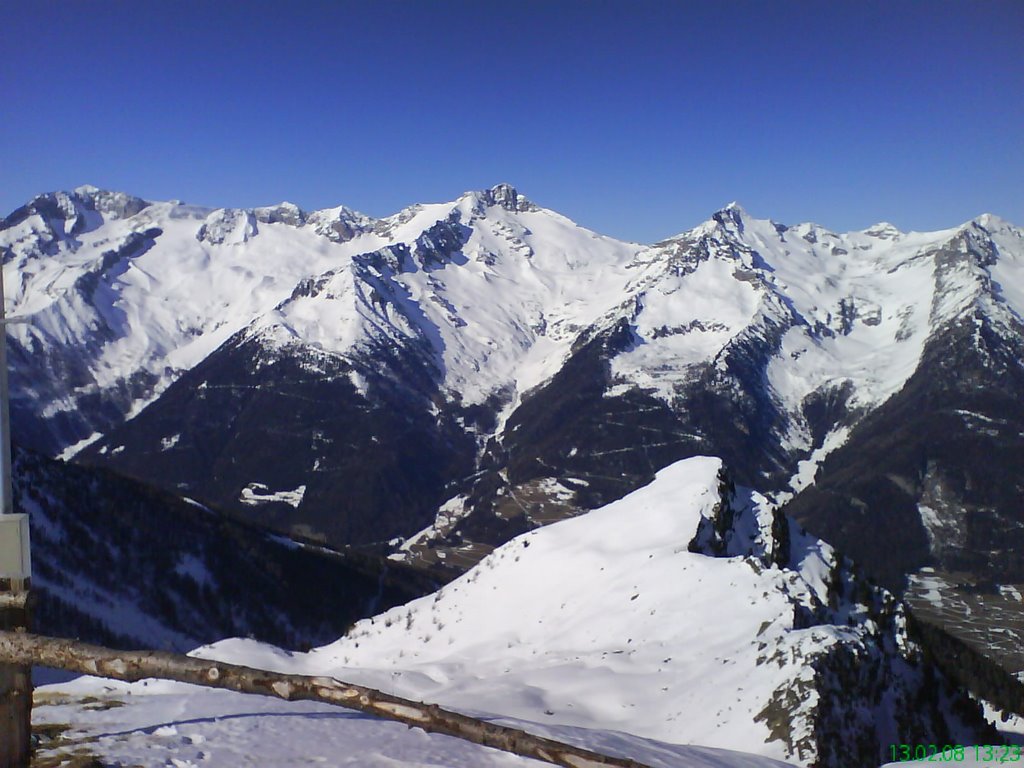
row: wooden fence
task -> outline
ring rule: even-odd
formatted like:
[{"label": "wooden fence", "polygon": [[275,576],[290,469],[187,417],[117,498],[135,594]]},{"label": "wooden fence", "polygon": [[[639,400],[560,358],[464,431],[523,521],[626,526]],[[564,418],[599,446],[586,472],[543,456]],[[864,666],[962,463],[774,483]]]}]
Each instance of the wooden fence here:
[{"label": "wooden fence", "polygon": [[[131,682],[149,678],[158,678],[291,700],[314,700],[367,713],[435,733],[440,733],[567,768],[648,768],[632,759],[607,756],[557,741],[537,736],[522,730],[487,722],[429,704],[393,696],[375,689],[326,677],[284,674],[160,651],[120,651],[64,639],[45,637],[22,632],[0,631],[0,664],[14,665],[21,669],[34,664]],[[18,763],[12,763],[13,768],[23,768]]]}]

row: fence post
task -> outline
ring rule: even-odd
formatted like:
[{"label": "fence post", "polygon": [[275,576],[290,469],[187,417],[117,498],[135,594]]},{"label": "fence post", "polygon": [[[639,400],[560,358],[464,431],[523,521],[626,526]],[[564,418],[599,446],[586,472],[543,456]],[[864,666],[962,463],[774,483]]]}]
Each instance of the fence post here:
[{"label": "fence post", "polygon": [[[32,699],[31,666],[0,663],[0,768],[29,768],[31,756],[31,713]],[[28,580],[0,578],[0,630],[27,630],[29,625]]]}]

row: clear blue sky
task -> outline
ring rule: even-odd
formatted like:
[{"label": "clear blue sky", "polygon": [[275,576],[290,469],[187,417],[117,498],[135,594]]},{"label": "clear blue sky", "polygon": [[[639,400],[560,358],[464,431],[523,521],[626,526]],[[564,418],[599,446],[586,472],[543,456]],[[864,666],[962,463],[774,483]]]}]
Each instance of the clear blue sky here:
[{"label": "clear blue sky", "polygon": [[648,242],[691,227],[734,198],[755,215],[789,223],[812,220],[837,230],[859,229],[884,218],[905,229],[938,229],[990,211],[1024,226],[1024,1],[682,2],[523,1],[424,2],[76,2],[4,2],[0,32],[0,210],[6,214],[38,193],[90,183],[155,199],[181,199],[204,205],[243,207],[290,200],[307,209],[343,204],[380,217],[415,202],[452,200],[464,191],[508,181],[537,202],[609,235]]}]

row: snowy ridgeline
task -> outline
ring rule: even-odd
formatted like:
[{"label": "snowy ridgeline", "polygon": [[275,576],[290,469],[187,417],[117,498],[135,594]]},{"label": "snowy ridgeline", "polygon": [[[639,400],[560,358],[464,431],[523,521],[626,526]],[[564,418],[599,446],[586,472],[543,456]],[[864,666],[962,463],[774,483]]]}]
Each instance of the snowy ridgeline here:
[{"label": "snowy ridgeline", "polygon": [[342,207],[308,214],[289,204],[251,210],[207,209],[172,202],[152,202],[90,187],[40,196],[1,222],[0,242],[13,312],[33,316],[32,324],[10,328],[16,380],[36,369],[63,371],[65,381],[39,377],[22,393],[46,423],[37,447],[73,453],[126,417],[136,414],[172,382],[238,333],[275,348],[301,347],[354,362],[350,381],[363,392],[369,383],[360,358],[380,364],[379,345],[388,345],[421,355],[446,398],[477,406],[500,394],[505,398],[503,419],[529,391],[553,377],[578,343],[625,317],[637,341],[612,362],[617,391],[639,387],[669,401],[707,364],[748,336],[774,337],[767,379],[792,423],[786,447],[809,451],[823,446],[802,414],[803,401],[813,392],[849,382],[851,410],[872,407],[900,389],[916,368],[928,337],[941,325],[979,308],[1003,325],[1024,317],[1024,231],[989,214],[945,231],[904,233],[887,224],[840,235],[810,222],[789,227],[752,216],[734,203],[691,230],[651,246],[616,241],[531,203],[506,184],[443,203],[416,205],[377,221]]},{"label": "snowy ridgeline", "polygon": [[[626,755],[658,768],[767,768],[779,761],[832,768],[879,765],[890,742],[955,738],[961,744],[988,739],[978,712],[929,666],[908,631],[902,607],[889,594],[863,583],[829,547],[775,513],[760,495],[731,487],[717,458],[694,458],[668,467],[649,485],[602,509],[525,534],[503,546],[468,573],[436,593],[358,623],[342,640],[306,653],[291,653],[248,640],[228,640],[196,650],[195,655],[290,673],[328,675],[472,713],[485,713],[598,751]],[[126,685],[85,678],[43,689],[37,720],[75,723],[71,731],[107,760],[136,765],[255,765],[318,764],[344,766],[510,766],[536,763],[321,706],[284,703],[157,682]],[[81,703],[89,695],[101,698],[100,705]]]},{"label": "snowy ridgeline", "polygon": [[[586,229],[501,185],[447,202],[416,205],[378,221],[341,207],[309,213],[287,204],[250,210],[208,209],[85,188],[39,196],[0,223],[0,244],[11,311],[33,320],[9,328],[14,433],[26,447],[115,470],[281,533],[344,548],[404,539],[403,562],[446,580],[525,529],[604,505],[649,481],[651,472],[689,455],[719,455],[742,482],[780,501],[791,495],[791,512],[890,586],[926,563],[1001,581],[1024,572],[1024,527],[1013,483],[1024,455],[1024,368],[1024,230],[989,214],[938,232],[901,232],[885,224],[842,234],[809,223],[785,226],[729,205],[698,226],[653,245],[621,242]],[[960,510],[974,509],[969,528]],[[900,536],[877,534],[891,524]]]}]

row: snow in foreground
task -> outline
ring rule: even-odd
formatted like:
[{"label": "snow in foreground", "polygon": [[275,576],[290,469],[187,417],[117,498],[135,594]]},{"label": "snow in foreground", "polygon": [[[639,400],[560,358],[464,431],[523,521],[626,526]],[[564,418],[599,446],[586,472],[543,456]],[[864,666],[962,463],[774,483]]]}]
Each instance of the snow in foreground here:
[{"label": "snow in foreground", "polygon": [[[628,756],[652,766],[760,767],[816,761],[821,723],[817,706],[832,669],[825,662],[836,649],[853,652],[870,680],[841,682],[842,704],[857,708],[849,720],[884,743],[898,738],[894,716],[920,693],[921,676],[902,656],[915,653],[898,627],[903,615],[852,602],[827,608],[843,568],[829,546],[794,528],[787,537],[790,567],[779,568],[768,555],[775,548],[771,508],[756,494],[722,497],[721,460],[698,456],[663,469],[651,484],[601,509],[523,535],[496,550],[475,569],[435,593],[362,622],[337,642],[301,655],[236,638],[196,650],[195,655],[286,673],[327,675],[480,716],[492,717],[600,752]],[[37,720],[69,723],[104,759],[124,765],[239,765],[479,766],[532,764],[525,760],[321,705],[293,704],[154,681],[129,686],[85,678],[43,689],[45,695],[70,697],[70,702],[40,706]],[[731,520],[720,555],[709,555],[724,519]],[[90,697],[115,697],[114,707],[74,704]],[[850,584],[841,589],[876,603],[869,592],[858,593]],[[860,712],[876,694],[881,706]],[[870,688],[883,679],[885,691]]]},{"label": "snow in foreground", "polygon": [[[35,708],[35,722],[72,722],[74,726],[68,737],[102,758],[105,765],[190,768],[241,768],[245,766],[356,766],[363,768],[505,768],[543,766],[538,762],[442,735],[431,734],[336,707],[308,702],[290,702],[162,682],[130,686],[83,679],[66,685],[48,687],[42,698],[55,702]],[[626,754],[655,768],[780,768],[787,764],[761,757],[723,750],[663,744],[628,735],[566,727],[553,727],[503,718],[504,723],[597,750]]]},{"label": "snow in foreground", "polygon": [[[603,509],[532,532],[500,548],[478,568],[434,594],[360,623],[345,639],[306,654],[292,654],[252,641],[230,640],[197,650],[197,654],[255,667],[302,674],[327,674],[414,699],[432,701],[469,713],[490,713],[526,728],[599,751],[622,754],[655,766],[772,767],[786,753],[756,716],[774,690],[803,673],[802,667],[759,663],[758,644],[792,648],[831,642],[826,630],[792,631],[791,585],[777,569],[760,572],[741,558],[713,558],[687,551],[699,524],[719,504],[719,459],[696,458],[668,467],[648,486]],[[71,722],[79,736],[97,738],[92,747],[107,760],[124,764],[233,766],[323,763],[330,765],[495,766],[531,764],[526,760],[321,705],[288,703],[153,681],[131,685],[84,678],[42,689],[46,696],[82,698],[111,696],[122,704],[109,708],[69,703],[38,707],[37,722]],[[679,746],[698,743],[715,749]]]}]

